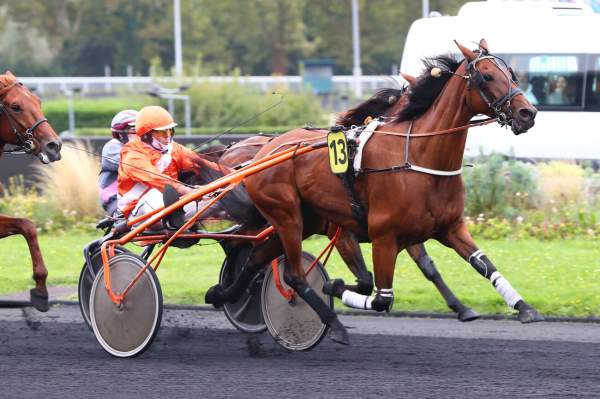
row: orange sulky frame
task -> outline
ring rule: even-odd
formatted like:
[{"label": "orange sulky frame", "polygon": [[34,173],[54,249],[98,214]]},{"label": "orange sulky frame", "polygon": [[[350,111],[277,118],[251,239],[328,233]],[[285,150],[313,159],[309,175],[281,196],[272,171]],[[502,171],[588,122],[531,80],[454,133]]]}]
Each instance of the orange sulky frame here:
[{"label": "orange sulky frame", "polygon": [[[104,242],[101,246],[101,255],[103,264],[105,288],[112,301],[117,305],[121,304],[126,294],[146,270],[151,265],[155,271],[160,264],[167,250],[173,241],[178,238],[192,238],[235,239],[255,241],[261,241],[267,239],[275,229],[271,226],[256,235],[221,234],[215,233],[184,233],[204,212],[224,195],[242,182],[244,178],[303,154],[313,151],[326,145],[325,140],[309,145],[305,145],[301,143],[280,152],[273,153],[225,176],[203,186],[197,190],[184,196],[170,206],[157,209],[149,213],[128,221],[127,225],[133,229],[121,238]],[[115,293],[112,288],[110,277],[109,259],[114,256],[114,249],[116,245],[124,245],[131,242],[156,243],[166,240],[163,246],[139,272],[121,294]],[[215,193],[219,190],[223,190],[216,195],[177,231],[172,234],[140,236],[145,230],[149,229],[163,218],[183,206],[193,201],[198,200],[208,194]],[[339,228],[331,241],[307,271],[306,274],[312,270],[320,258],[327,252],[326,262],[339,235]],[[285,290],[280,282],[276,260],[273,264],[278,289],[287,300],[291,300],[294,294],[292,290]]]}]

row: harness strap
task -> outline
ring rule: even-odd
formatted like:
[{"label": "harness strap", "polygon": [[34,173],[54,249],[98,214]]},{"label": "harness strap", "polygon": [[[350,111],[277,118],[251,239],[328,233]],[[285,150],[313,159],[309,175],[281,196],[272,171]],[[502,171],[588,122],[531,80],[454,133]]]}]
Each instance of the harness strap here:
[{"label": "harness strap", "polygon": [[[349,201],[353,217],[364,230],[366,233],[368,230],[368,221],[364,209],[357,200],[354,190],[354,186],[356,175],[354,171],[349,168],[346,172],[338,176],[340,177],[347,194]],[[348,158],[349,164],[353,165],[356,161],[357,149],[357,143],[355,138],[348,141]]]}]

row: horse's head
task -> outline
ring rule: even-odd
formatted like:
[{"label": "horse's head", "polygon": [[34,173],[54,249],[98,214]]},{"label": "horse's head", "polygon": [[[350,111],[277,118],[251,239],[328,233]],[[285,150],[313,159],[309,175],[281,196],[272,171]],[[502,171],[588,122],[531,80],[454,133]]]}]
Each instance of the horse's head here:
[{"label": "horse's head", "polygon": [[42,112],[40,99],[29,91],[11,72],[7,71],[4,75],[0,75],[0,145],[13,144],[19,147],[19,149],[37,156],[44,164],[60,159],[61,140],[47,121]]},{"label": "horse's head", "polygon": [[513,133],[517,135],[525,132],[533,126],[537,110],[526,98],[520,88],[515,74],[511,68],[507,66],[506,62],[500,58],[489,53],[488,46],[483,38],[479,44],[479,50],[472,51],[456,42],[456,44],[464,56],[467,64],[466,68],[468,83],[467,105],[475,114],[479,113],[497,118],[500,125],[510,125]]}]

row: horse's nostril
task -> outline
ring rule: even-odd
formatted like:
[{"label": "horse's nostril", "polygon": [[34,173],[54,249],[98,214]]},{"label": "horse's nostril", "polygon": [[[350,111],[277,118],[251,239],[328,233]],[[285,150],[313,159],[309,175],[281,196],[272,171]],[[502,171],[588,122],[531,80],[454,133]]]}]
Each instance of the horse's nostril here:
[{"label": "horse's nostril", "polygon": [[525,121],[529,121],[535,118],[536,112],[534,109],[526,108],[521,108],[519,111],[519,115],[522,120]]},{"label": "horse's nostril", "polygon": [[52,153],[59,153],[61,148],[61,146],[60,142],[52,141],[48,143],[47,143],[45,147],[46,147],[46,150]]}]

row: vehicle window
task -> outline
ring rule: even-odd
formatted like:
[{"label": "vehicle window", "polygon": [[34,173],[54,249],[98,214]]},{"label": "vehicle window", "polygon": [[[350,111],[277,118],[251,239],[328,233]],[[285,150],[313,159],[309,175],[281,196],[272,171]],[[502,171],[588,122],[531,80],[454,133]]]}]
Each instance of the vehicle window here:
[{"label": "vehicle window", "polygon": [[503,58],[515,71],[519,79],[519,84],[529,101],[539,109],[554,109],[582,107],[583,103],[583,94],[584,68],[583,63],[584,57],[580,55],[562,54],[554,55],[536,54],[526,55],[521,54],[517,55],[507,55]]},{"label": "vehicle window", "polygon": [[587,70],[586,88],[585,105],[585,110],[596,111],[600,111],[600,55],[590,55],[588,59]]}]

